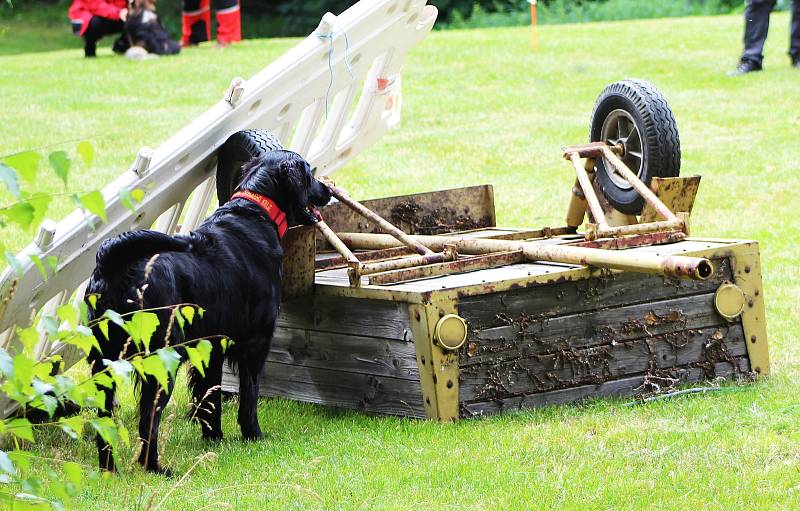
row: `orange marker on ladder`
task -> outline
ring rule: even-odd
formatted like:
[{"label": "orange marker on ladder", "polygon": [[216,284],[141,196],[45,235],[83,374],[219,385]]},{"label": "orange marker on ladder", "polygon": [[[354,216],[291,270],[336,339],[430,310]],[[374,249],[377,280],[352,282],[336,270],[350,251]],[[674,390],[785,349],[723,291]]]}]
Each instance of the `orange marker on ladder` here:
[{"label": "orange marker on ladder", "polygon": [[531,46],[534,51],[538,50],[537,31],[537,0],[528,0],[530,4],[531,24]]}]

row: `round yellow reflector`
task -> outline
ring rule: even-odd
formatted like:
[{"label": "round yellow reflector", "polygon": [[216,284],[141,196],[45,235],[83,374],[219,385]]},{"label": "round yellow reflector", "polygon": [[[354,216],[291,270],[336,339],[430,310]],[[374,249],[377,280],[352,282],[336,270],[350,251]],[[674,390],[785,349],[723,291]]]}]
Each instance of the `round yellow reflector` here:
[{"label": "round yellow reflector", "polygon": [[716,291],[714,300],[715,308],[721,316],[730,321],[734,320],[742,314],[745,304],[745,298],[744,294],[740,288],[734,284],[729,282],[721,285]]},{"label": "round yellow reflector", "polygon": [[437,343],[443,347],[450,350],[455,350],[461,347],[464,343],[467,337],[467,326],[465,321],[457,315],[453,314],[448,314],[439,319],[435,327],[434,334],[434,338]]}]

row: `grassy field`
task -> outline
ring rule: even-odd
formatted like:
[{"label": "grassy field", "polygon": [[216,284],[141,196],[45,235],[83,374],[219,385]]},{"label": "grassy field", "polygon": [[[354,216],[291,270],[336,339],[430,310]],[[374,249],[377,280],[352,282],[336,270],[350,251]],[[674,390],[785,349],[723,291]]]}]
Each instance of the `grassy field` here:
[{"label": "grassy field", "polygon": [[[258,412],[266,439],[255,444],[240,443],[233,402],[224,406],[224,442],[204,445],[197,429],[182,418],[188,409],[188,394],[179,386],[162,429],[164,461],[178,473],[186,472],[203,452],[214,451],[217,459],[200,464],[179,488],[174,480],[145,474],[129,461],[121,475],[88,484],[76,504],[79,509],[143,509],[164,499],[159,509],[499,509],[800,509],[800,408],[798,404],[800,284],[797,213],[800,184],[800,71],[789,69],[786,53],[788,16],[778,13],[773,19],[764,72],[735,79],[726,78],[740,51],[741,19],[734,16],[541,27],[539,52],[532,53],[525,28],[437,32],[412,53],[403,73],[405,103],[402,125],[338,173],[337,181],[359,198],[493,182],[501,225],[561,225],[573,176],[558,152],[561,146],[586,140],[592,101],[607,83],[631,76],[653,81],[669,99],[682,131],[683,173],[704,175],[693,219],[694,235],[756,239],[761,241],[773,376],[735,391],[626,408],[619,399],[548,408],[450,425],[341,412],[279,400],[263,400]],[[62,28],[49,28],[73,48],[56,50],[46,41],[50,34],[32,25],[10,25],[0,45],[0,109],[3,121],[0,155],[42,146],[67,147],[70,140],[92,139],[99,155],[92,170],[77,170],[69,185],[76,191],[99,187],[126,169],[141,145],[156,145],[219,99],[233,76],[250,76],[295,43],[292,39],[248,41],[220,52],[209,47],[191,50],[178,57],[137,64],[112,56],[106,47],[96,60],[86,60]],[[55,433],[45,439],[38,455],[97,464],[93,441],[74,445]],[[131,395],[125,395],[119,412],[132,429],[135,421]],[[66,202],[55,205],[51,216],[58,217],[72,207]],[[20,232],[6,242],[19,248],[26,237]],[[44,189],[58,189],[54,178]]]}]

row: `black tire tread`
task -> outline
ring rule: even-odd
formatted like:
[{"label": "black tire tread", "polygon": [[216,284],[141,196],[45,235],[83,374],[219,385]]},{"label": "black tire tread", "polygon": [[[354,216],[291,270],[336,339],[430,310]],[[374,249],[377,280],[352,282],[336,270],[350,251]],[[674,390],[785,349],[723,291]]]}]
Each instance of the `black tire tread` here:
[{"label": "black tire tread", "polygon": [[252,159],[259,157],[273,150],[279,150],[284,148],[279,139],[269,131],[260,129],[250,129],[237,132],[230,136],[221,147],[218,154],[217,175],[217,197],[220,205],[227,202],[241,179],[241,166]]},{"label": "black tire tread", "polygon": [[[638,79],[626,79],[607,86],[599,96],[594,106],[591,117],[592,128],[590,135],[591,141],[597,141],[599,137],[598,123],[601,127],[604,119],[596,119],[597,112],[605,101],[612,96],[621,96],[632,102],[637,110],[643,124],[641,128],[644,143],[648,149],[647,167],[642,174],[643,180],[648,185],[652,177],[675,177],[679,175],[681,162],[680,140],[676,120],[664,96],[649,82]],[[625,213],[632,214],[640,213],[644,204],[643,198],[639,197],[631,202],[622,202],[615,197],[614,191],[607,188],[616,186],[607,178],[606,169],[599,163],[598,168],[598,176],[605,195],[614,207]]]}]

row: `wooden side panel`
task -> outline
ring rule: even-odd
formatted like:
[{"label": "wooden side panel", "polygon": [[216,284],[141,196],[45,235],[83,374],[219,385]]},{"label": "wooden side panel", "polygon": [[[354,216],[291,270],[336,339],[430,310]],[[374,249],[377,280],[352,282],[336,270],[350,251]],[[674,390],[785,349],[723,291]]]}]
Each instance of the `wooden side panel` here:
[{"label": "wooden side panel", "polygon": [[[260,395],[283,397],[295,400],[386,414],[425,417],[415,347],[410,332],[407,304],[376,300],[318,297],[312,296],[284,303],[260,385]],[[223,376],[223,392],[238,392],[238,377],[226,364]]]},{"label": "wooden side panel", "polygon": [[311,295],[304,298],[284,303],[278,321],[278,327],[284,327],[313,330],[344,334],[410,341],[410,334],[407,304],[389,301]]},{"label": "wooden side panel", "polygon": [[[354,409],[369,412],[422,418],[425,417],[419,381],[394,378],[276,363],[267,361],[259,389],[261,396],[279,397],[329,406]],[[234,373],[226,372],[223,376],[223,391],[238,388],[238,381]]]},{"label": "wooden side panel", "polygon": [[650,371],[667,370],[692,365],[709,369],[708,378],[715,377],[711,368],[714,363],[728,361],[747,354],[741,325],[735,325],[725,331],[720,327],[695,330],[685,330],[675,334],[667,334],[623,342],[619,342],[584,348],[568,348],[544,355],[516,358],[499,362],[491,362],[462,368],[460,376],[460,400],[467,401],[494,399],[535,392],[545,392],[588,384],[596,384]]},{"label": "wooden side panel", "polygon": [[626,273],[610,278],[595,278],[462,299],[458,313],[468,321],[468,340],[459,352],[461,414],[491,413],[513,407],[535,406],[607,395],[620,395],[653,389],[642,383],[660,382],[662,387],[739,372],[743,366],[750,370],[744,333],[740,322],[730,323],[716,313],[713,294],[721,283],[731,278],[730,262],[725,259],[716,261],[717,274],[707,282],[679,281],[654,276]]},{"label": "wooden side panel", "polygon": [[268,361],[290,365],[296,365],[344,372],[361,373],[415,380],[420,379],[413,342],[405,342],[396,340],[286,328],[278,328],[271,347]]},{"label": "wooden side panel", "polygon": [[509,292],[461,298],[459,305],[460,315],[481,328],[507,325],[507,318],[515,318],[523,316],[550,317],[639,303],[650,303],[654,301],[706,293],[715,291],[724,280],[731,280],[731,268],[728,259],[714,260],[716,271],[714,276],[705,281],[671,279],[657,275],[639,274],[631,272],[612,274],[604,277],[573,281],[558,281],[534,288],[513,290]]},{"label": "wooden side panel", "polygon": [[[494,227],[496,223],[492,185],[479,186],[360,201],[368,208],[409,234],[439,234],[488,227]],[[342,203],[335,203],[325,207],[323,214],[329,226],[336,232],[381,232],[370,223]],[[320,243],[324,243],[321,237],[317,237]]]},{"label": "wooden side panel", "polygon": [[[464,404],[462,406],[462,417],[468,417],[499,413],[527,408],[570,403],[587,399],[607,397],[616,397],[633,395],[646,384],[645,375],[638,375],[630,377],[594,384],[580,386],[542,393],[527,394],[508,398]],[[750,371],[750,366],[746,357],[734,360],[738,367],[734,367],[728,362],[717,363],[714,367],[714,374],[719,377],[729,377],[739,373],[746,373]],[[695,383],[709,378],[705,370],[698,368],[686,368],[673,371],[671,375],[681,384]]]}]

